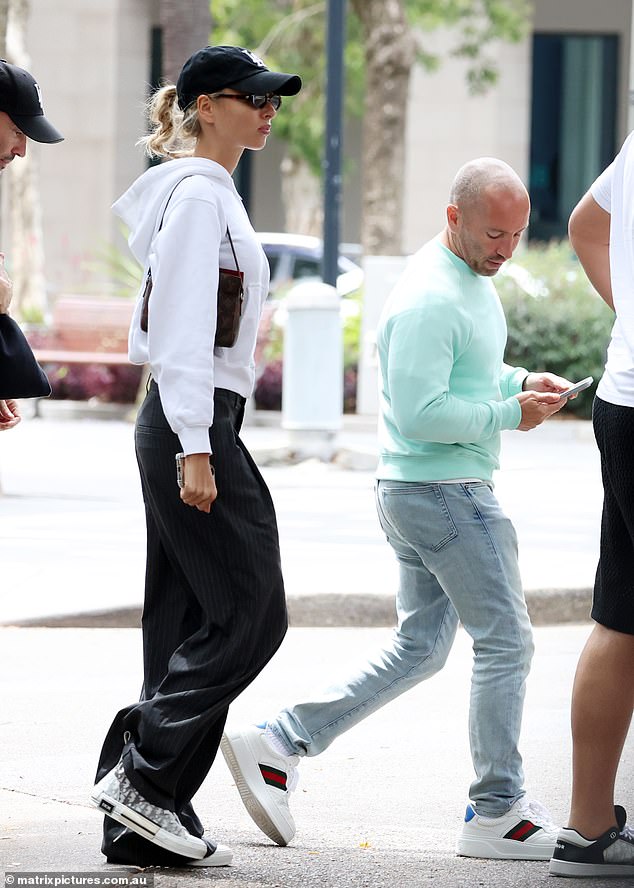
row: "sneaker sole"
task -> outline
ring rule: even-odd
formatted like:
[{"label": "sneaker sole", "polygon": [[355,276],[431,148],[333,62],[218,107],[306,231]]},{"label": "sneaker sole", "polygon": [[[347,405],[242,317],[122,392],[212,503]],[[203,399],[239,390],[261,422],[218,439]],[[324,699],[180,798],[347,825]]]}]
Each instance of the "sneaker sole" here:
[{"label": "sneaker sole", "polygon": [[224,846],[218,846],[213,854],[209,854],[202,859],[189,861],[187,867],[194,867],[198,868],[203,867],[230,866],[233,859],[233,853],[231,849]]},{"label": "sneaker sole", "polygon": [[555,847],[555,841],[550,844],[542,846],[532,845],[508,839],[500,839],[487,841],[481,838],[475,838],[461,837],[458,841],[455,852],[460,856],[491,859],[548,861],[552,858]]},{"label": "sneaker sole", "polygon": [[90,800],[93,805],[101,810],[108,816],[130,829],[142,837],[165,849],[188,858],[201,859],[209,854],[209,849],[205,842],[193,836],[188,840],[175,836],[142,815],[112,798],[102,791],[90,794]]},{"label": "sneaker sole", "polygon": [[[247,745],[240,736],[231,738],[224,734],[220,744],[222,753],[234,780],[244,805],[252,819],[263,833],[278,845],[285,846],[292,840],[295,832],[286,821],[278,823],[272,818],[263,802],[257,797],[257,793],[250,787],[243,773],[248,769],[241,769],[238,758],[241,753],[248,763],[253,759]],[[252,775],[256,781],[262,781],[259,769],[257,775]]]},{"label": "sneaker sole", "polygon": [[569,877],[593,877],[600,876],[610,878],[616,878],[620,876],[634,876],[634,865],[628,864],[600,864],[580,863],[552,858],[548,870],[550,875]]}]

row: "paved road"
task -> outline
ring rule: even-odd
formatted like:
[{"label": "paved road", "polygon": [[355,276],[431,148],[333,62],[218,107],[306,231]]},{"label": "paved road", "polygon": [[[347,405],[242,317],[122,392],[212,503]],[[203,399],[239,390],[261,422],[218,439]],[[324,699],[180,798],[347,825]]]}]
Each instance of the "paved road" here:
[{"label": "paved road", "polygon": [[[187,874],[159,871],[156,886],[210,882],[243,888],[432,888],[556,886],[544,863],[476,861],[455,857],[453,850],[472,776],[466,734],[470,654],[468,638],[461,631],[445,669],[339,738],[325,753],[301,764],[299,787],[292,800],[299,831],[295,841],[287,850],[270,845],[245,814],[222,758],[217,761],[197,798],[197,808],[209,832],[234,849],[236,865],[228,869]],[[86,803],[103,734],[117,708],[136,699],[140,685],[140,634],[137,630],[0,628],[0,871],[57,871],[106,872],[99,850],[100,816]],[[522,740],[527,786],[532,794],[549,805],[557,821],[566,817],[569,798],[569,697],[577,656],[589,631],[587,625],[537,628],[536,653],[528,690]],[[386,629],[292,629],[277,656],[231,708],[230,719],[237,723],[264,718],[342,671],[383,639]],[[634,813],[634,737],[629,738],[619,780],[618,799]],[[564,888],[591,884],[569,879]]]},{"label": "paved road", "polygon": [[[0,472],[4,495],[0,500],[0,557],[3,569],[0,597],[0,624],[60,615],[138,608],[142,599],[144,560],[144,519],[132,442],[132,426],[129,422],[49,418],[27,421],[0,437]],[[348,421],[341,438],[339,463],[326,464],[311,460],[288,465],[278,458],[284,447],[284,433],[277,427],[247,426],[243,436],[256,457],[260,458],[278,510],[284,572],[294,623],[363,622],[376,611],[379,624],[391,619],[393,593],[397,584],[396,564],[378,526],[373,501],[373,471],[377,444],[371,425]],[[538,602],[538,593],[549,592],[544,620],[583,619],[596,564],[601,503],[601,487],[598,458],[589,423],[575,421],[551,422],[530,433],[504,433],[503,467],[495,482],[498,496],[519,530],[521,571],[527,592]]]}]

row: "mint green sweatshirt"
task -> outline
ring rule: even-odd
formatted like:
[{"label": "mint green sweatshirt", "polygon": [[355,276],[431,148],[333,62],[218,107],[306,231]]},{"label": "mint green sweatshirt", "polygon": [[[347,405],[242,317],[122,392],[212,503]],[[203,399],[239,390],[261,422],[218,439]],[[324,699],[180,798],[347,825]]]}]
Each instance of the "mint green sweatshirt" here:
[{"label": "mint green sweatshirt", "polygon": [[436,481],[471,478],[490,481],[494,470],[499,468],[500,430],[517,428],[521,420],[521,408],[514,395],[520,392],[527,370],[507,366],[502,362],[508,331],[499,298],[490,278],[478,275],[437,239],[428,243],[414,256],[385,305],[377,332],[380,373],[379,462],[377,478],[410,481]]}]

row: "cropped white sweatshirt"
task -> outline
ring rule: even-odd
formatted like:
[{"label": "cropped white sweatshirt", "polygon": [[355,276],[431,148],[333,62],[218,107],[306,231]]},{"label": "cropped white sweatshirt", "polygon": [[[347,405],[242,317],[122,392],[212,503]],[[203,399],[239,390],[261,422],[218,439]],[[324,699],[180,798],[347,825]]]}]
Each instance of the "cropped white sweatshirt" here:
[{"label": "cropped white sweatshirt", "polygon": [[[210,452],[209,430],[213,420],[213,388],[226,388],[248,398],[252,393],[255,377],[254,352],[261,309],[268,293],[269,277],[268,263],[228,171],[216,162],[199,157],[168,161],[143,173],[112,207],[130,229],[129,246],[137,260],[152,271],[153,289],[149,303],[148,332],[141,331],[140,322],[145,275],[133,316],[129,337],[129,358],[134,364],[148,363],[159,389],[162,406],[171,429],[178,435],[184,454]],[[226,233],[229,226],[239,266],[244,275],[244,302],[238,339],[232,348],[214,348],[219,268],[236,268]],[[162,228],[158,229],[165,208]]]}]

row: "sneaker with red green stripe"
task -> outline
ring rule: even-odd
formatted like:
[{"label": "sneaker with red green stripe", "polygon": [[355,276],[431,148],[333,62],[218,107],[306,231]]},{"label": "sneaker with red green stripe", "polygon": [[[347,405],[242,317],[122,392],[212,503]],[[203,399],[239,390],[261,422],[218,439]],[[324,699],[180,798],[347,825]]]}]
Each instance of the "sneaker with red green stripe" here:
[{"label": "sneaker with red green stripe", "polygon": [[494,859],[538,860],[549,860],[552,856],[557,839],[559,828],[554,824],[548,811],[541,803],[522,797],[509,810],[505,815],[495,818],[478,815],[470,803],[467,807],[463,827],[457,845],[457,853],[463,856]]},{"label": "sneaker with red green stripe", "polygon": [[298,755],[285,756],[274,750],[265,737],[266,726],[253,726],[240,729],[226,730],[221,742],[221,749],[247,811],[258,827],[273,841],[282,846],[287,845],[295,835],[295,824],[289,808],[289,793],[295,788],[298,779],[297,766],[299,759]]}]

